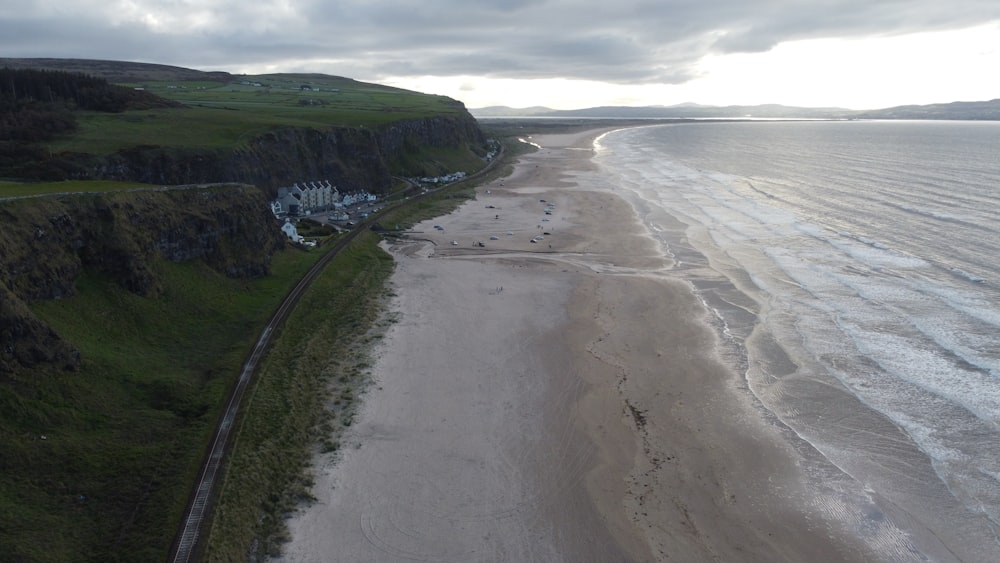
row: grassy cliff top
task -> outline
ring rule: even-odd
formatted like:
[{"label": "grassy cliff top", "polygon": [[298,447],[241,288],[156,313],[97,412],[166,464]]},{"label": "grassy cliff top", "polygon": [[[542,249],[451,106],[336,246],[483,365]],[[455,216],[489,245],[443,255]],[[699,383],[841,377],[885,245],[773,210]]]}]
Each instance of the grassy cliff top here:
[{"label": "grassy cliff top", "polygon": [[0,59],[0,67],[58,70],[82,73],[104,78],[113,83],[143,90],[185,105],[179,108],[162,108],[111,113],[81,111],[76,113],[79,126],[76,132],[53,141],[47,146],[53,153],[68,152],[100,154],[134,146],[149,145],[196,148],[225,148],[237,146],[267,131],[287,127],[309,127],[322,128],[334,126],[376,127],[402,120],[449,114],[465,114],[465,105],[447,97],[420,93],[336,76],[312,74],[235,75],[223,72],[206,72],[162,65],[128,62],[67,59]]},{"label": "grassy cliff top", "polygon": [[[237,146],[270,130],[286,127],[305,127],[322,128],[334,126],[376,127],[401,120],[464,112],[464,107],[450,99],[388,88],[334,77],[311,81],[318,90],[306,90],[300,87],[306,83],[295,75],[247,76],[222,85],[209,83],[144,82],[140,87],[166,98],[182,102],[187,107],[131,111],[118,114],[88,112],[78,115],[80,127],[76,135],[51,143],[52,151],[104,153],[127,147],[148,144],[177,147],[222,148]],[[338,84],[345,88],[319,85]]]},{"label": "grassy cliff top", "polygon": [[135,182],[103,181],[72,181],[46,182],[29,182],[29,183],[0,180],[0,201],[6,198],[15,198],[31,196],[76,193],[102,193],[106,192],[156,188],[157,186]]}]

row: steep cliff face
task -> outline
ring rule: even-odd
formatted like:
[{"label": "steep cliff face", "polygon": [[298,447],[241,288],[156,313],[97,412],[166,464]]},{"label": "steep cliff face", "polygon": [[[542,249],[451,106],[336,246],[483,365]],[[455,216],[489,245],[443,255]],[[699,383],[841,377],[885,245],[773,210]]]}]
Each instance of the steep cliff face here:
[{"label": "steep cliff face", "polygon": [[382,128],[377,134],[378,144],[382,152],[387,158],[395,159],[409,152],[413,152],[422,147],[459,148],[464,145],[480,148],[485,151],[486,140],[475,119],[467,113],[453,115],[439,116],[417,120],[401,121]]},{"label": "steep cliff face", "polygon": [[85,269],[105,274],[130,291],[140,295],[156,295],[162,288],[153,263],[159,259],[179,262],[198,259],[230,277],[258,277],[267,274],[272,255],[285,244],[266,203],[266,195],[252,186],[215,187],[115,193],[10,201],[0,206],[0,372],[10,372],[42,362],[53,362],[72,368],[79,363],[78,354],[32,314],[26,304],[34,300],[63,298],[74,294],[75,282]]},{"label": "steep cliff face", "polygon": [[421,119],[397,121],[376,129],[359,127],[303,128],[282,128],[257,137],[246,146],[232,151],[166,148],[150,146],[136,147],[80,164],[81,174],[86,177],[132,181],[167,185],[216,182],[237,182],[253,184],[266,190],[304,180],[326,179],[336,184],[341,191],[368,190],[374,193],[386,193],[390,188],[393,174],[400,174],[392,166],[407,155],[431,148],[485,153],[485,139],[472,115],[462,112]]}]

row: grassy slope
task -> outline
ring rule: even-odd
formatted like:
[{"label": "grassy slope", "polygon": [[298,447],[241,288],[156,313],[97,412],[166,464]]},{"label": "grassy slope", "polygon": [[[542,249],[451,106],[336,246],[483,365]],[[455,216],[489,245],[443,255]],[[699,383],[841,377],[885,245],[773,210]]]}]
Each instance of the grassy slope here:
[{"label": "grassy slope", "polygon": [[[280,74],[274,75],[239,77],[239,81],[224,84],[207,82],[148,82],[132,84],[166,98],[184,102],[188,108],[131,111],[120,114],[83,113],[79,116],[80,130],[71,137],[52,142],[49,147],[54,154],[65,151],[101,154],[136,145],[194,148],[225,148],[239,146],[256,136],[278,127],[325,127],[333,125],[375,127],[395,121],[464,111],[448,98],[417,93],[330,76]],[[244,81],[268,85],[260,87],[240,84]],[[303,84],[320,90],[302,90]]]},{"label": "grassy slope", "polygon": [[78,283],[78,294],[70,299],[34,303],[34,311],[80,349],[84,362],[80,372],[29,373],[7,382],[0,396],[0,553],[33,561],[69,561],[162,560],[173,537],[190,486],[225,393],[258,331],[279,301],[319,254],[284,252],[275,257],[274,276],[254,281],[228,280],[199,263],[158,265],[168,291],[156,300],[139,297],[96,275],[85,275]]},{"label": "grassy slope", "polygon": [[87,193],[121,191],[145,188],[160,187],[135,182],[101,181],[76,181],[26,183],[7,181],[0,181],[0,198],[69,193]]}]

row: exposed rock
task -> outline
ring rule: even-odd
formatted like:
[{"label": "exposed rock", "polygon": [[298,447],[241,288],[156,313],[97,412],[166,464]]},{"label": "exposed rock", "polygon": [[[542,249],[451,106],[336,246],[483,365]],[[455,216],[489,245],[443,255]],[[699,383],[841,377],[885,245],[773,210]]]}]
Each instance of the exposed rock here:
[{"label": "exposed rock", "polygon": [[324,179],[332,182],[343,192],[367,190],[373,193],[387,193],[391,187],[393,174],[398,174],[400,163],[423,150],[436,148],[457,149],[465,148],[485,154],[485,139],[474,118],[464,111],[442,116],[393,122],[377,129],[361,127],[287,128],[275,130],[250,140],[245,146],[231,150],[215,149],[187,149],[152,146],[138,146],[104,156],[80,155],[62,155],[61,166],[78,179],[108,179],[170,185],[219,182],[236,182],[252,184],[269,191],[303,180]]},{"label": "exposed rock", "polygon": [[19,368],[30,368],[41,363],[56,363],[68,370],[75,370],[79,366],[80,358],[79,352],[71,345],[62,339],[49,327],[35,317],[26,306],[4,287],[0,287],[0,373],[16,372]]},{"label": "exposed rock", "polygon": [[0,209],[0,348],[0,371],[13,371],[19,366],[26,367],[42,362],[60,363],[73,368],[80,361],[77,353],[31,313],[26,304],[36,300],[65,298],[74,294],[76,281],[84,269],[107,274],[123,287],[139,295],[155,295],[162,290],[153,262],[160,258],[175,262],[199,259],[229,277],[258,277],[268,274],[271,256],[284,245],[282,235],[270,212],[265,194],[253,186],[228,186],[35,198],[5,202]]}]

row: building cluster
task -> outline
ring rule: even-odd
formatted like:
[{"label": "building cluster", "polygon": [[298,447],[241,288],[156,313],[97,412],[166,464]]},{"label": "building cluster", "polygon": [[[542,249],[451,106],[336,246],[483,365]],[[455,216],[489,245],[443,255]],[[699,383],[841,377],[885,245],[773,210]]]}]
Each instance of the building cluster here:
[{"label": "building cluster", "polygon": [[279,187],[277,199],[271,202],[272,211],[276,217],[281,217],[309,215],[315,212],[328,211],[340,211],[355,204],[376,201],[376,196],[366,191],[361,191],[343,194],[328,181],[305,182],[300,186],[297,182],[290,187]]},{"label": "building cluster", "polygon": [[496,158],[500,151],[501,146],[499,142],[494,139],[488,139],[487,142],[490,149],[484,158],[485,161],[490,162]]},{"label": "building cluster", "polygon": [[459,171],[460,172],[454,172],[446,175],[434,177],[425,177],[413,178],[413,180],[422,184],[444,184],[457,181],[463,179],[467,173]]}]

